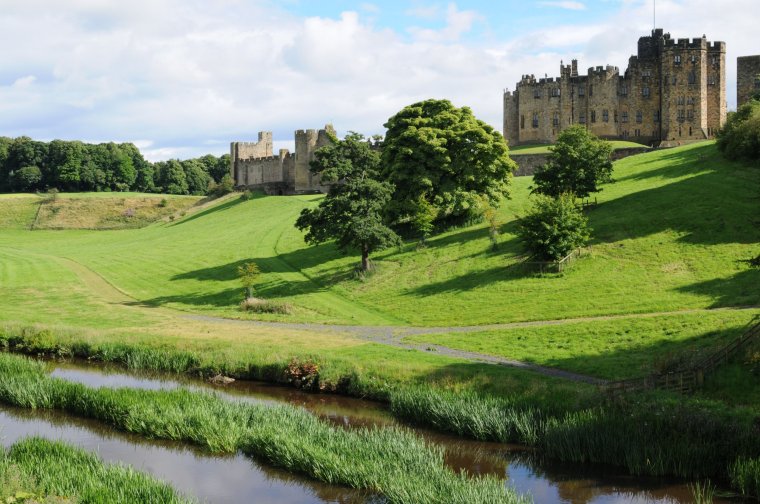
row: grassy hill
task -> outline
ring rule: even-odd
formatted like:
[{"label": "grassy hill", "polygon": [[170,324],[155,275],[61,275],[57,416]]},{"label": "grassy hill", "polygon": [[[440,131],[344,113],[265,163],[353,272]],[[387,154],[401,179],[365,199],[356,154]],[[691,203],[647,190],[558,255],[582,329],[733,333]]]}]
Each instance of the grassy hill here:
[{"label": "grassy hill", "polygon": [[[511,155],[542,154],[548,154],[550,145],[521,145],[519,146],[510,147],[509,151]],[[639,143],[627,141],[621,141],[617,140],[615,141],[610,141],[614,150],[629,148],[647,148],[647,146]]]},{"label": "grassy hill", "polygon": [[8,194],[0,195],[0,229],[89,229],[94,230],[139,228],[161,219],[165,219],[187,211],[202,199],[196,196],[182,196],[140,193],[61,193],[54,196],[43,194]]},{"label": "grassy hill", "polygon": [[[235,269],[244,262],[255,261],[263,272],[256,295],[293,305],[292,315],[265,315],[261,319],[335,324],[441,326],[440,335],[415,335],[410,341],[471,349],[612,378],[633,376],[663,364],[669,356],[709,348],[731,337],[756,311],[703,311],[714,308],[760,305],[760,271],[749,269],[740,261],[757,254],[760,234],[750,221],[757,216],[759,171],[723,161],[711,142],[634,156],[615,163],[615,183],[606,185],[589,213],[594,240],[587,252],[573,267],[561,275],[539,275],[523,264],[524,256],[515,234],[516,220],[529,204],[529,178],[514,179],[513,197],[499,210],[503,221],[499,250],[491,252],[485,224],[470,226],[435,236],[422,251],[413,243],[375,255],[377,273],[363,282],[352,274],[358,258],[340,256],[332,245],[308,247],[292,224],[303,207],[316,204],[320,196],[260,197],[247,201],[232,198],[172,221],[160,221],[140,229],[113,231],[27,231],[14,224],[28,218],[30,203],[24,198],[0,198],[0,204],[15,210],[2,212],[0,238],[0,293],[5,301],[0,320],[24,323],[38,322],[132,334],[161,333],[177,339],[178,333],[197,334],[198,324],[186,319],[180,322],[164,308],[231,318],[251,318],[236,309],[242,293]],[[367,360],[397,359],[401,351],[381,350],[352,338],[335,337],[330,344]],[[446,328],[453,326],[516,323],[590,317],[615,317],[610,319],[579,320],[570,324],[498,327],[465,335]],[[317,337],[302,336],[290,340],[298,352],[324,352]],[[285,353],[271,337],[257,352]],[[235,345],[246,338],[236,331]]]}]

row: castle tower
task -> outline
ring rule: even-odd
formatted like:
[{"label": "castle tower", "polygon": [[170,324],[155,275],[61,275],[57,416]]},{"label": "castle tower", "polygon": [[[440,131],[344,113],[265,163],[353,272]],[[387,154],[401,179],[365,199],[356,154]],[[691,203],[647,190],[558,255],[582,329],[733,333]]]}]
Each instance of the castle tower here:
[{"label": "castle tower", "polygon": [[294,179],[296,192],[313,191],[322,190],[319,177],[312,174],[310,170],[310,163],[313,159],[314,153],[317,149],[330,143],[335,136],[335,129],[330,125],[326,125],[325,128],[318,131],[313,129],[295,131],[295,158]]},{"label": "castle tower", "polygon": [[272,132],[266,131],[258,132],[258,142],[232,142],[230,146],[230,173],[235,185],[244,185],[243,175],[239,167],[239,162],[242,160],[269,157],[273,156],[273,141]]},{"label": "castle tower", "polygon": [[737,58],[737,108],[748,102],[754,95],[760,93],[760,54],[753,56],[745,56]]}]

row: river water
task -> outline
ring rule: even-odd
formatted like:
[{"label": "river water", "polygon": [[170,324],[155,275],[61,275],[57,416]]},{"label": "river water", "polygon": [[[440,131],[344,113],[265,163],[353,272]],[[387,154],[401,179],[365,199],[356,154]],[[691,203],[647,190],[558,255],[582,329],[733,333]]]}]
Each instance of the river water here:
[{"label": "river water", "polygon": [[[62,440],[98,453],[105,461],[126,463],[168,482],[188,495],[207,502],[312,503],[357,503],[379,500],[353,490],[319,483],[260,464],[242,455],[217,456],[181,443],[157,441],[116,431],[97,422],[73,417],[63,413],[0,407],[0,438],[4,446],[8,446],[20,438],[33,435]],[[666,479],[631,477],[619,468],[545,462],[532,450],[520,446],[472,441],[414,428],[419,435],[446,449],[446,463],[455,470],[465,470],[471,474],[489,474],[497,476],[519,492],[532,495],[537,504],[622,504],[627,503],[685,504],[693,501],[687,482]],[[290,388],[259,383],[238,381],[226,386],[215,386],[201,381],[157,375],[127,372],[120,368],[78,362],[50,363],[52,376],[96,387],[128,387],[148,389],[170,389],[180,387],[216,392],[226,399],[274,404],[287,403],[301,407],[336,424],[348,427],[398,424],[386,409],[378,403],[340,396],[304,393]],[[716,499],[716,503],[738,502]]]}]

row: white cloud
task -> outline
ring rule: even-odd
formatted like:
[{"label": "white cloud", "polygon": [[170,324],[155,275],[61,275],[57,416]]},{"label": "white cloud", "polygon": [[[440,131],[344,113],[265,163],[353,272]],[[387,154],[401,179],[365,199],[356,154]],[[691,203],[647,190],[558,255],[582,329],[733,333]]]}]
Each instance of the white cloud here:
[{"label": "white cloud", "polygon": [[586,10],[586,6],[583,2],[565,0],[567,1],[542,1],[537,4],[546,7],[554,7],[569,10],[573,10],[577,11]]},{"label": "white cloud", "polygon": [[[637,38],[651,31],[651,0],[627,1],[611,17],[580,25],[555,25],[518,36],[506,30],[498,40],[463,39],[487,20],[475,11],[461,10],[453,3],[437,11],[418,3],[413,15],[444,22],[439,29],[419,28],[410,35],[380,28],[359,12],[346,12],[335,18],[299,18],[261,2],[237,0],[211,0],[204,2],[141,0],[110,2],[95,0],[68,0],[65,7],[53,9],[45,0],[7,0],[0,21],[0,135],[74,139],[89,138],[99,141],[124,138],[140,139],[149,159],[227,152],[229,141],[255,139],[256,131],[272,129],[277,145],[292,149],[293,130],[333,123],[339,131],[356,130],[367,134],[382,133],[385,120],[408,103],[428,98],[449,98],[458,106],[467,105],[481,118],[498,128],[501,122],[501,90],[513,86],[523,73],[558,76],[560,60],[579,59],[580,69],[612,63],[624,71],[628,57],[636,51]],[[743,13],[754,12],[756,0],[734,0],[716,7],[714,0],[658,0],[658,23],[677,37],[698,37],[705,33],[710,40],[726,40],[729,104],[735,94],[735,57],[760,52],[755,42],[756,19]],[[27,28],[32,19],[36,28],[33,37]]]}]

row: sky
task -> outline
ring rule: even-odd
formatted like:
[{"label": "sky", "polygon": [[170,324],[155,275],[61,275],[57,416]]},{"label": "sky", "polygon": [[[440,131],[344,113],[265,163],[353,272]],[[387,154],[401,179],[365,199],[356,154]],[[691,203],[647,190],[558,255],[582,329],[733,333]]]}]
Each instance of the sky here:
[{"label": "sky", "polygon": [[2,0],[0,19],[0,136],[72,140],[134,142],[149,161],[228,153],[230,141],[256,141],[258,131],[272,131],[276,148],[293,148],[293,131],[333,124],[340,135],[353,130],[369,135],[383,134],[386,120],[406,105],[429,98],[447,98],[457,106],[469,106],[479,118],[501,131],[503,89],[513,89],[522,74],[558,76],[561,61],[579,60],[579,69],[610,64],[623,72],[640,36],[649,35],[655,23],[676,38],[706,37],[727,42],[727,94],[729,110],[736,108],[736,57],[760,53],[758,0],[656,0],[656,20],[653,0],[429,1],[245,0]]}]

